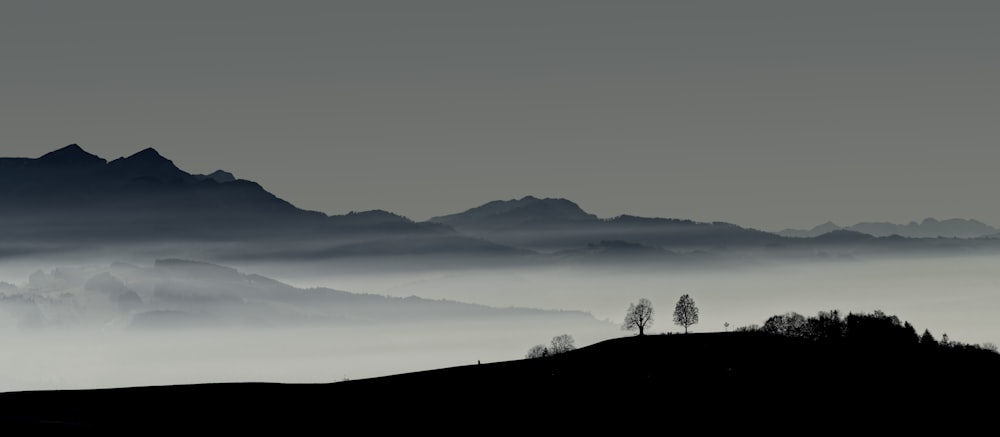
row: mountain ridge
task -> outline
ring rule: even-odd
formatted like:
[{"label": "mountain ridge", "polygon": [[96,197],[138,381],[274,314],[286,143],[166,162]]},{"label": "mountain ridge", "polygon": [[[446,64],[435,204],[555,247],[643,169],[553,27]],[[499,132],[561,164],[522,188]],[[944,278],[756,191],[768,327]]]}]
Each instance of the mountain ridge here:
[{"label": "mountain ridge", "polygon": [[381,210],[332,215],[301,209],[269,192],[256,182],[240,179],[221,169],[208,175],[195,175],[182,170],[155,149],[148,147],[133,154],[109,161],[87,152],[77,144],[72,144],[34,158],[0,158],[0,238],[14,246],[66,248],[161,243],[176,245],[227,242],[239,245],[228,253],[225,248],[208,248],[222,258],[266,253],[279,257],[292,253],[334,256],[345,253],[362,254],[371,249],[379,253],[444,253],[485,251],[493,254],[522,252],[489,242],[463,236],[446,226],[414,222],[404,217]]},{"label": "mountain ridge", "polygon": [[801,238],[812,238],[832,231],[841,229],[869,234],[878,237],[886,237],[894,235],[910,238],[977,238],[998,233],[999,229],[974,219],[954,218],[939,220],[935,218],[929,217],[919,222],[911,221],[906,224],[901,224],[889,222],[860,222],[843,228],[829,221],[807,230],[790,228],[781,230],[776,234],[788,237]]},{"label": "mountain ridge", "polygon": [[446,224],[455,227],[470,226],[500,228],[522,225],[526,223],[568,220],[579,221],[594,221],[598,220],[597,216],[586,212],[575,203],[563,198],[539,198],[529,195],[518,199],[491,201],[477,207],[471,208],[463,212],[433,217],[427,221]]},{"label": "mountain ridge", "polygon": [[461,232],[507,245],[546,252],[573,250],[606,241],[618,241],[650,246],[690,250],[731,245],[761,245],[780,242],[784,237],[723,222],[705,223],[682,219],[641,217],[625,214],[605,219],[586,212],[574,202],[560,198],[538,198],[531,195],[520,199],[493,201],[457,213],[431,218],[429,222],[446,224]]},{"label": "mountain ridge", "polygon": [[[152,147],[109,161],[72,144],[34,158],[0,158],[0,238],[7,243],[3,253],[10,255],[51,251],[79,251],[110,246],[164,247],[158,255],[171,256],[175,246],[186,256],[207,257],[217,261],[240,259],[310,260],[372,256],[452,256],[450,260],[437,258],[433,262],[493,263],[497,257],[570,254],[559,259],[642,257],[674,259],[673,255],[698,254],[710,253],[740,256],[774,255],[789,258],[827,254],[852,256],[856,253],[880,254],[934,250],[971,253],[996,246],[996,238],[933,243],[940,229],[958,229],[976,237],[999,235],[994,228],[974,220],[955,219],[943,220],[927,219],[887,230],[885,223],[862,223],[845,229],[828,221],[808,231],[767,232],[724,222],[700,222],[684,219],[634,216],[627,214],[601,219],[567,198],[541,198],[530,195],[508,200],[495,200],[458,212],[419,222],[382,209],[335,215],[301,209],[271,193],[257,183],[221,170],[205,175],[187,173]],[[869,239],[843,230],[878,237]]]}]

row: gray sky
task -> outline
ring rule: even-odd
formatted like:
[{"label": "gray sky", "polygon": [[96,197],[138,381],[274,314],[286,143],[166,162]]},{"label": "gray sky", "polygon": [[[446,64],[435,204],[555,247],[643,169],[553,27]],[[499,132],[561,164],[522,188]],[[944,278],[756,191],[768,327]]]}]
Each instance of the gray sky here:
[{"label": "gray sky", "polygon": [[602,217],[626,213],[733,222],[758,228],[807,227],[830,219],[843,225],[865,220],[906,221],[930,216],[975,218],[1000,226],[1000,203],[996,202],[1000,156],[1000,4],[993,2],[710,2],[514,2],[144,2],[7,2],[0,5],[0,156],[35,156],[73,142],[110,160],[152,146],[190,172],[227,169],[304,208],[333,213],[382,208],[420,220],[490,201],[532,195],[566,197]]}]

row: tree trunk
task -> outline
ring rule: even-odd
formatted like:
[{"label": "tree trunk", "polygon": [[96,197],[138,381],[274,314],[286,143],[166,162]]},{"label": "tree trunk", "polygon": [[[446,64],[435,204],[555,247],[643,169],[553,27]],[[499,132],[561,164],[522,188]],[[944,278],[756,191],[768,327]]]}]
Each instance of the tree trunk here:
[{"label": "tree trunk", "polygon": [[687,325],[683,326],[685,327],[685,332],[683,333],[687,334],[688,332],[688,327]]},{"label": "tree trunk", "polygon": [[643,326],[640,325],[638,326],[639,330],[639,336],[643,336],[644,335],[644,331]]}]

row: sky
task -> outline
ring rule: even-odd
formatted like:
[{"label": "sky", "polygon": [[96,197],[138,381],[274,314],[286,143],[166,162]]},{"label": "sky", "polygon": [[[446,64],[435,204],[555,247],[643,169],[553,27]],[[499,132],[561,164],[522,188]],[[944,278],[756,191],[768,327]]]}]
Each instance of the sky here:
[{"label": "sky", "polygon": [[0,156],[37,156],[73,142],[109,160],[153,146],[183,169],[197,174],[226,169],[303,208],[335,214],[372,209],[389,210],[419,220],[466,209],[493,200],[535,196],[568,198],[601,217],[630,214],[731,222],[767,230],[810,227],[823,222],[894,221],[964,217],[1000,226],[1000,205],[995,200],[1000,154],[1000,52],[1000,4],[995,2],[849,1],[828,2],[710,1],[633,2],[545,1],[144,2],[8,1],[0,6]]}]

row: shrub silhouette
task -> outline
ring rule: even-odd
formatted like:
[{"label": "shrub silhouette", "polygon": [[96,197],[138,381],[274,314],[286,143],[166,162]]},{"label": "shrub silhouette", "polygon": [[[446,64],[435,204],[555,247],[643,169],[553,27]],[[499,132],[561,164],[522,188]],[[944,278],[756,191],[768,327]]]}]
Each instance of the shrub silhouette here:
[{"label": "shrub silhouette", "polygon": [[575,345],[575,341],[573,337],[567,334],[562,334],[552,338],[550,345],[547,347],[541,344],[536,345],[530,348],[525,357],[529,359],[538,358],[564,353],[576,349]]},{"label": "shrub silhouette", "polygon": [[567,334],[563,334],[553,338],[550,345],[549,350],[551,354],[555,354],[564,353],[575,349],[575,341],[572,336]]},{"label": "shrub silhouette", "polygon": [[543,344],[539,344],[530,348],[525,358],[530,359],[536,358],[540,358],[550,355],[548,350]]}]

